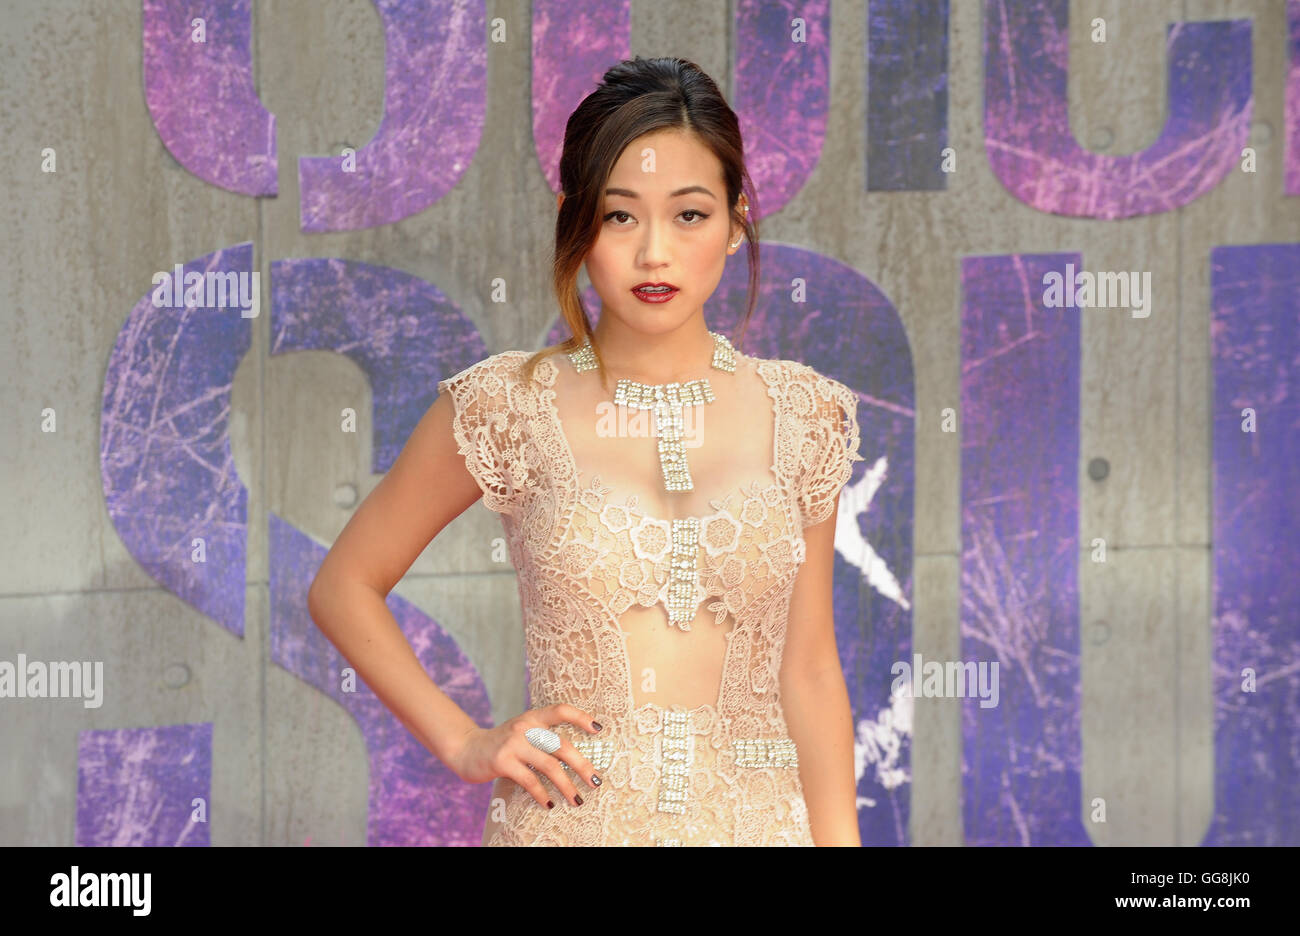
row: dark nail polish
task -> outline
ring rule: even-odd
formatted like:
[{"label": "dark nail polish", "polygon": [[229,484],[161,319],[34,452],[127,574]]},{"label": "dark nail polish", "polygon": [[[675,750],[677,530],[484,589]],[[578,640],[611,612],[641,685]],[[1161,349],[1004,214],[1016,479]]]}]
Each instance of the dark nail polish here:
[{"label": "dark nail polish", "polygon": [[547,803],[547,808],[549,809],[554,807],[554,805],[553,801],[548,800]]},{"label": "dark nail polish", "polygon": [[602,729],[602,724],[593,721],[592,725],[594,730],[598,731]]},{"label": "dark nail polish", "polygon": [[592,774],[592,780],[593,784],[597,786],[601,785],[602,782],[598,775]]},{"label": "dark nail polish", "polygon": [[577,805],[582,805],[583,801],[581,796],[575,794],[575,801]]}]

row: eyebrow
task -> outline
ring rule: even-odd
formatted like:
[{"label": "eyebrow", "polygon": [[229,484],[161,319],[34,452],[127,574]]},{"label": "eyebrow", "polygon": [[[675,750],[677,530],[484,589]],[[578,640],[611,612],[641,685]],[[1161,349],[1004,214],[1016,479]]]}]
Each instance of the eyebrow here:
[{"label": "eyebrow", "polygon": [[[699,185],[692,185],[677,190],[670,193],[668,197],[673,198],[687,194],[694,193],[702,193],[712,198],[716,198],[711,191],[704,187]],[[605,190],[606,196],[613,195],[618,195],[636,199],[640,197],[637,193],[627,189],[612,187]]]}]

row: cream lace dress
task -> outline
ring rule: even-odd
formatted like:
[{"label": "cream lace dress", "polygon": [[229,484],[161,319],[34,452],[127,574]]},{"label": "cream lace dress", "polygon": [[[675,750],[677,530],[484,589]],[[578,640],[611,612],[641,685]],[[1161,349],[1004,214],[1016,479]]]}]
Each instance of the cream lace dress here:
[{"label": "cream lace dress", "polygon": [[[551,728],[586,754],[604,783],[595,790],[573,776],[584,803],[576,807],[556,792],[549,810],[507,777],[497,779],[482,839],[485,845],[813,845],[794,744],[787,734],[778,680],[787,628],[790,595],[805,552],[803,529],[827,518],[860,453],[856,395],[848,387],[796,361],[753,358],[735,350],[735,372],[708,371],[715,401],[683,410],[687,460],[694,490],[666,491],[652,415],[616,405],[595,371],[579,372],[564,352],[544,358],[527,384],[520,369],[530,352],[505,350],[437,384],[455,402],[454,437],[490,509],[500,513],[517,577],[524,627],[530,708],[563,702],[587,710],[604,729],[594,735],[568,723]],[[671,584],[685,589],[687,613],[669,614]],[[693,524],[698,540],[681,535]],[[674,566],[674,520],[679,532]]]}]

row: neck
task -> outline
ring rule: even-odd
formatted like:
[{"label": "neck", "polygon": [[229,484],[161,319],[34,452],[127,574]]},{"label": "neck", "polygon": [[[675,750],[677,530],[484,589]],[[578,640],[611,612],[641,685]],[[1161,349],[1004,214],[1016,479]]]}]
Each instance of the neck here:
[{"label": "neck", "polygon": [[649,335],[628,329],[604,316],[594,330],[594,343],[598,346],[607,371],[613,379],[626,378],[649,384],[682,382],[706,376],[712,365],[714,341],[701,315],[693,317],[672,333]]}]

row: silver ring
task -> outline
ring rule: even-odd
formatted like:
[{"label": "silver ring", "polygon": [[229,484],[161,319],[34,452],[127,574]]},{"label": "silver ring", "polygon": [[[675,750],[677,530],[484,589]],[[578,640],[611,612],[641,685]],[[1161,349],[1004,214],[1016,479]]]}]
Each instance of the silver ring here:
[{"label": "silver ring", "polygon": [[557,734],[548,729],[535,727],[527,730],[525,736],[529,743],[548,754],[553,754],[561,747],[561,740]]}]

